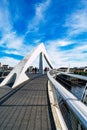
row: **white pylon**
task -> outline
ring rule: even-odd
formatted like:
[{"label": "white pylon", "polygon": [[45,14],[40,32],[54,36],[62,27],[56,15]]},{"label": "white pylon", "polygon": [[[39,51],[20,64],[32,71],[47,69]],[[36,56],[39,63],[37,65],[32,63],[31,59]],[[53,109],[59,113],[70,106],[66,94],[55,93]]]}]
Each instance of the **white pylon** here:
[{"label": "white pylon", "polygon": [[39,61],[39,73],[44,74],[44,64],[43,61],[44,63],[43,57],[43,53],[41,51]]},{"label": "white pylon", "polygon": [[[4,86],[4,85],[12,83],[14,80],[14,84],[12,85],[12,89],[13,88],[20,84],[29,79],[29,78],[25,73],[28,68],[39,54],[43,56],[41,57],[45,56],[43,57],[45,58],[47,62],[51,69],[52,67],[53,69],[53,66],[50,61],[46,52],[45,48],[43,44],[41,44],[37,47],[30,53],[21,61],[19,63],[9,74],[1,83],[0,86]],[[39,60],[41,60],[42,60],[42,61],[40,61],[40,66],[39,64],[40,70],[40,71],[43,75],[43,71],[42,68],[43,70],[43,58]]]}]

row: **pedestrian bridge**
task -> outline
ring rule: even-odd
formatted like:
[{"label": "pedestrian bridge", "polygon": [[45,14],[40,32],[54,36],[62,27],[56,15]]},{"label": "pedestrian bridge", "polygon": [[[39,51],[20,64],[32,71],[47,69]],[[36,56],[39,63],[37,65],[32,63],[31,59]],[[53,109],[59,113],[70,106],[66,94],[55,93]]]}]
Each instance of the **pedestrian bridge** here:
[{"label": "pedestrian bridge", "polygon": [[[11,72],[2,82],[0,85],[0,113],[0,129],[3,130],[13,130],[11,129],[18,130],[87,130],[87,107],[84,103],[87,102],[87,91],[87,86],[85,87],[83,96],[84,104],[82,101],[78,99],[72,94],[62,85],[57,81],[56,82],[56,77],[60,74],[62,74],[71,77],[75,77],[75,75],[67,74],[68,73],[57,72],[52,65],[49,59],[43,44],[41,44],[32,52],[25,57]],[[39,69],[39,73],[37,74],[31,74],[27,75],[26,72],[27,69],[31,64],[36,57],[36,56],[40,54]],[[51,69],[47,74],[48,75],[44,74],[43,68],[43,59],[44,57],[48,64]],[[82,78],[87,81],[87,78],[77,76],[77,78]],[[6,86],[10,83],[11,87]]]},{"label": "pedestrian bridge", "polygon": [[[87,107],[80,101],[70,93],[57,82],[54,77],[55,77],[53,72],[52,74],[52,70],[49,74],[48,72],[48,77],[46,74],[42,75],[38,74],[29,74],[30,79],[21,84],[17,87],[13,89],[7,86],[0,87],[0,129],[5,130],[31,130],[78,130],[82,129],[86,130],[87,128]],[[59,93],[61,97],[56,97],[59,96],[58,93]],[[62,117],[65,116],[65,119]],[[63,102],[60,101],[64,100],[63,101]],[[71,116],[72,118],[72,119],[70,118]]]}]

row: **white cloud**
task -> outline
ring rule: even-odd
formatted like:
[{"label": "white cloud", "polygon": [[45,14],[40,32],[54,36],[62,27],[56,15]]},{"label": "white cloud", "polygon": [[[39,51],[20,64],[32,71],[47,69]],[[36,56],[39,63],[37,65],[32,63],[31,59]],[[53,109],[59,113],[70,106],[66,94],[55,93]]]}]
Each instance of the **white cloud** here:
[{"label": "white cloud", "polygon": [[5,42],[5,46],[9,49],[13,49],[11,48],[15,49],[18,49],[22,46],[24,38],[23,40],[23,37],[18,37],[16,34],[16,32],[11,32],[10,30],[7,34],[5,33],[4,33],[2,38],[0,42],[0,43],[2,46]]},{"label": "white cloud", "polygon": [[86,0],[86,4],[84,4],[80,3],[82,7],[81,9],[77,9],[76,11],[71,14],[67,16],[66,21],[64,26],[67,27],[68,27],[68,35],[70,36],[77,35],[84,32],[87,32],[87,2]]},{"label": "white cloud", "polygon": [[87,65],[86,56],[87,58],[87,53],[84,53],[82,52],[87,50],[87,45],[82,45],[84,46],[79,46],[74,48],[74,49],[66,51],[67,50],[64,51],[62,57],[67,57],[66,61],[65,59],[64,61],[69,63],[71,66],[72,67],[77,67],[86,66]]},{"label": "white cloud", "polygon": [[48,7],[50,3],[50,0],[46,0],[46,1],[37,5],[36,6],[36,16],[34,17],[38,17],[36,18],[42,20],[44,17],[43,13],[45,12]]},{"label": "white cloud", "polygon": [[23,38],[22,37],[18,37],[15,35],[12,36],[14,37],[9,38],[7,42],[7,47],[10,48],[18,49],[22,47],[23,43]]},{"label": "white cloud", "polygon": [[2,64],[6,64],[12,67],[13,67],[19,63],[19,60],[17,60],[13,58],[6,57],[2,57],[1,59],[0,57],[0,61]]},{"label": "white cloud", "polygon": [[18,51],[14,50],[5,50],[4,52],[8,54],[20,55],[20,53]]},{"label": "white cloud", "polygon": [[75,42],[72,41],[67,39],[58,39],[56,40],[48,41],[48,46],[49,44],[52,45],[52,48],[58,48],[56,47],[66,46],[71,44]]},{"label": "white cloud", "polygon": [[65,46],[69,45],[73,43],[74,42],[66,39],[59,39],[57,40],[49,41],[50,44],[52,44],[57,47],[61,46]]},{"label": "white cloud", "polygon": [[4,0],[3,2],[3,6],[0,6],[0,31],[1,29],[2,33],[5,33],[10,32],[8,31],[12,29],[10,21],[11,22],[10,20],[9,22],[10,17],[7,5],[7,2]]},{"label": "white cloud", "polygon": [[63,52],[59,50],[59,47],[65,45],[65,44],[61,44],[61,41],[64,43],[65,43],[68,45],[69,42],[66,43],[66,42],[62,40],[56,40],[58,41],[49,41],[49,44],[48,42],[46,46],[48,54],[48,55],[54,66],[55,67],[57,67],[58,69],[58,67],[63,65],[64,63],[65,65],[65,67],[68,63],[65,64],[65,62],[63,62],[67,60],[67,57],[65,57]]},{"label": "white cloud", "polygon": [[23,37],[18,37],[15,31],[12,30],[13,27],[11,22],[10,15],[8,8],[8,2],[5,0],[3,2],[3,6],[0,6],[0,30],[2,34],[2,37],[0,41],[0,45],[1,45],[5,44],[7,48],[14,48],[15,49],[20,48],[23,43]]},{"label": "white cloud", "polygon": [[[2,36],[0,40],[0,46],[1,46],[7,49],[2,51],[8,54],[13,54],[25,56],[26,54],[32,50],[33,46],[28,43],[28,47],[25,43],[24,45],[24,36],[19,37],[16,32],[16,31],[13,30],[13,26],[11,22],[9,9],[8,8],[8,2],[7,0],[3,0],[2,3],[0,6],[0,25],[0,29]],[[18,62],[19,61],[13,58],[7,57],[2,57],[4,58],[0,58],[0,62],[4,63],[5,65],[5,62],[11,66],[11,65],[14,66],[15,66],[16,62],[17,64]],[[2,5],[3,3],[3,6],[1,6]]]},{"label": "white cloud", "polygon": [[44,19],[45,13],[50,4],[50,0],[46,0],[45,2],[40,3],[35,6],[35,15],[31,21],[31,23],[29,20],[28,28],[28,32],[27,30],[26,34],[32,31],[38,31],[38,26],[40,23],[41,22],[45,21],[45,17]]},{"label": "white cloud", "polygon": [[[87,65],[86,56],[87,58],[87,53],[84,53],[82,52],[87,50],[87,45],[86,43],[82,43],[82,47],[80,43],[80,46],[76,46],[75,48],[68,50],[60,50],[60,49],[59,47],[63,45],[59,44],[60,43],[62,42],[60,41],[64,41],[62,40],[58,41],[60,40],[57,41],[59,42],[51,41],[49,43],[48,42],[46,46],[48,54],[50,59],[54,65],[54,66],[58,68],[59,67],[64,66],[64,67],[69,65],[70,63],[70,67],[78,67],[85,66]],[[69,45],[71,42],[71,44],[74,42],[70,41],[67,40],[63,42],[67,44],[62,44],[65,45]],[[65,42],[68,41],[67,43]]]},{"label": "white cloud", "polygon": [[[76,12],[75,10],[72,14],[68,14],[66,19],[65,21],[65,25],[63,26],[67,27],[67,35],[68,35],[66,39],[69,37],[70,40],[73,36],[74,36],[78,35],[82,33],[87,32],[87,1],[85,0],[81,0],[76,10]],[[79,45],[74,48],[69,50],[64,49],[66,50],[62,50],[64,51],[58,49],[56,52],[56,56],[57,54],[59,58],[60,56],[61,62],[59,64],[66,66],[66,63],[71,65],[71,67],[78,66],[76,67],[85,66],[87,65],[86,56],[87,58],[87,53],[83,53],[84,51],[87,52],[87,44],[85,41],[84,43],[84,39],[82,42],[77,40],[75,41],[72,40],[71,44],[72,43],[77,43],[75,44]],[[69,45],[68,42],[62,42],[61,45],[62,46]],[[59,41],[61,42],[63,40]],[[58,65],[58,62],[57,63]]]}]

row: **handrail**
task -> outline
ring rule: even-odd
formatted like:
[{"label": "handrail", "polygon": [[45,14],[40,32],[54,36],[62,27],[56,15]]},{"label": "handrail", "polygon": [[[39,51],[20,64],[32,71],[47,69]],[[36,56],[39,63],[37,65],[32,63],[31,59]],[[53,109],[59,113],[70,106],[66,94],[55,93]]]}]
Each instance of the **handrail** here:
[{"label": "handrail", "polygon": [[87,76],[80,75],[76,74],[67,73],[65,72],[61,72],[61,74],[72,77],[86,81],[87,81]]},{"label": "handrail", "polygon": [[70,108],[77,118],[82,124],[85,129],[87,129],[87,106],[85,105],[72,94],[67,90],[59,83],[53,78],[53,75],[52,77],[49,71],[47,74],[49,79],[56,89],[60,94],[62,97],[64,101],[65,101],[69,108]]}]

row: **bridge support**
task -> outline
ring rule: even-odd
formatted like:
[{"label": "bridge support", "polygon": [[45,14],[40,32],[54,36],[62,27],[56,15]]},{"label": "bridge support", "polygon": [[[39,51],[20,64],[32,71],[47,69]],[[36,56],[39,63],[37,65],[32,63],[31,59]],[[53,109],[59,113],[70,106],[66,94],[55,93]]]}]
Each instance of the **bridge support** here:
[{"label": "bridge support", "polygon": [[25,74],[27,73],[25,73],[28,68],[37,57],[40,53],[40,61],[39,65],[40,73],[43,74],[44,73],[43,66],[43,56],[45,58],[47,62],[50,67],[50,68],[54,68],[53,67],[49,59],[44,46],[45,45],[41,44],[37,47],[30,53],[21,61],[19,63],[10,73],[2,82],[0,85],[1,86],[3,86],[7,84],[12,84],[11,88],[12,87],[13,88],[20,84],[29,79],[29,77]]},{"label": "bridge support", "polygon": [[39,66],[39,73],[44,74],[44,62],[43,57],[44,57],[42,52],[40,53]]}]

